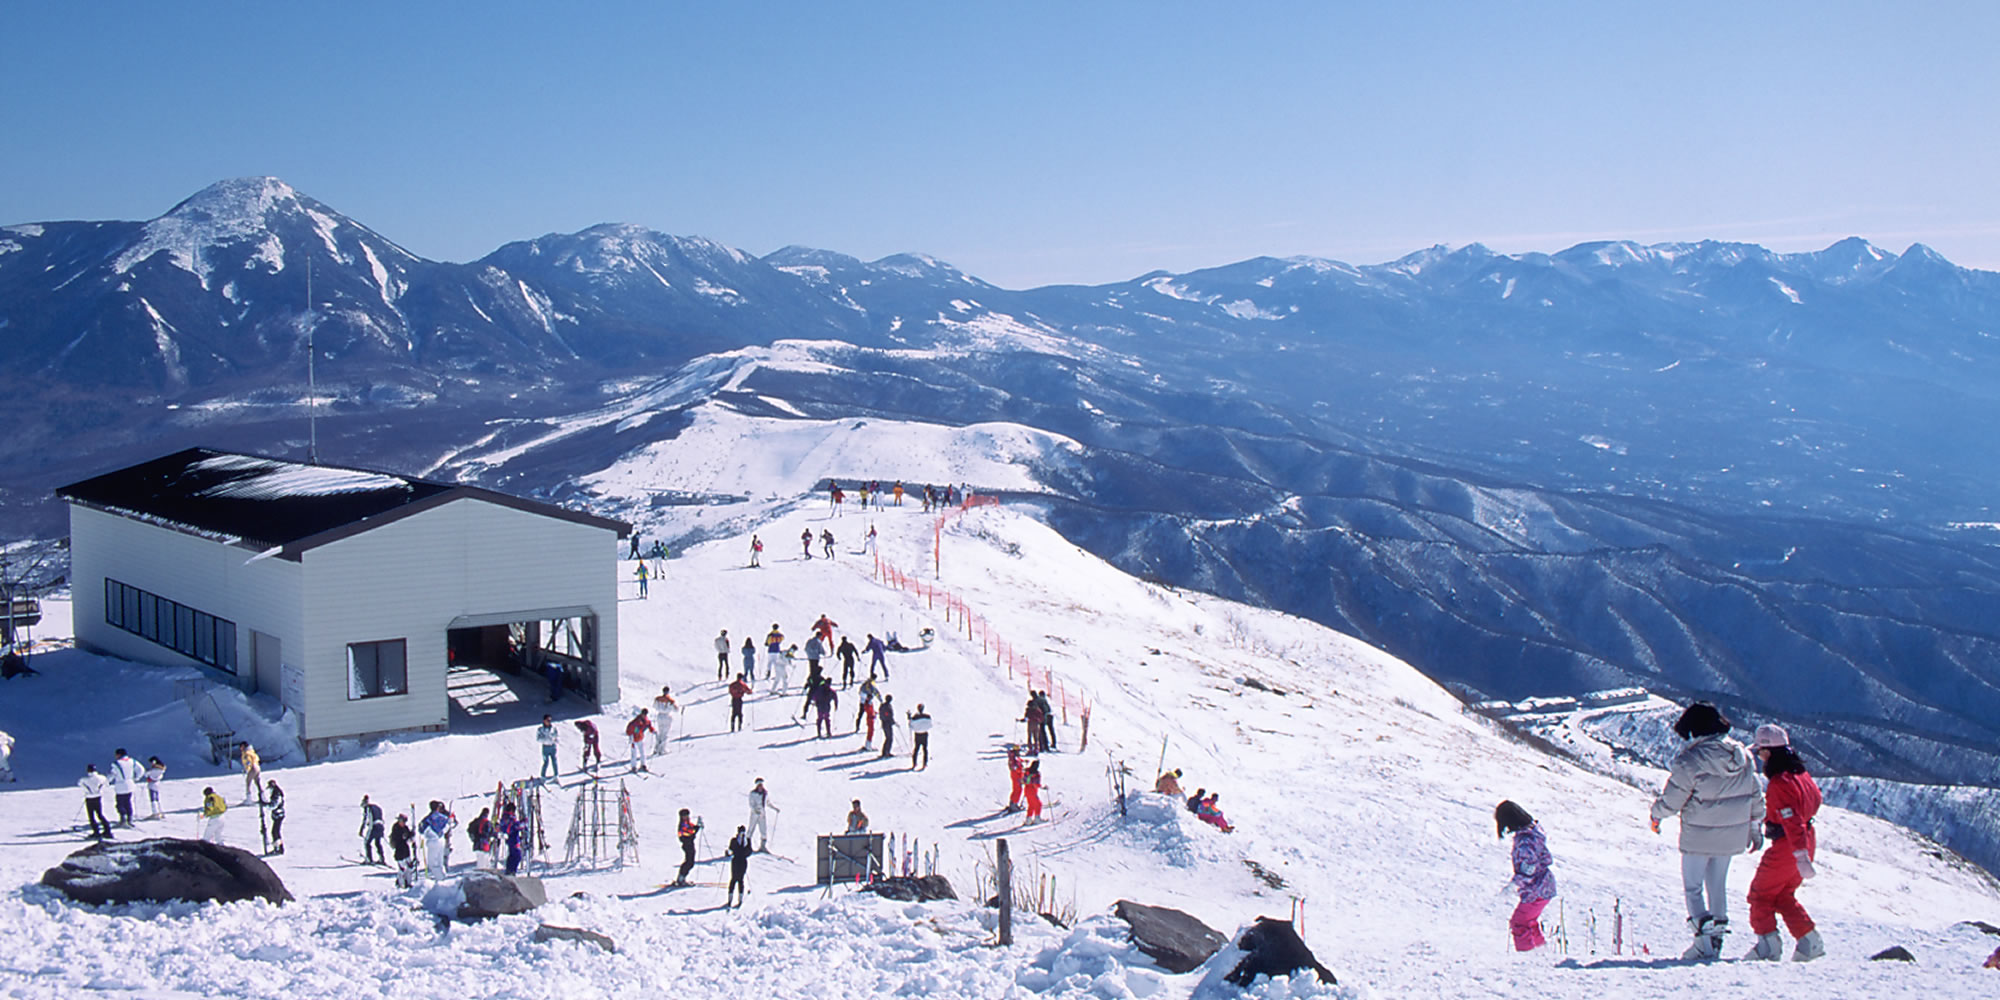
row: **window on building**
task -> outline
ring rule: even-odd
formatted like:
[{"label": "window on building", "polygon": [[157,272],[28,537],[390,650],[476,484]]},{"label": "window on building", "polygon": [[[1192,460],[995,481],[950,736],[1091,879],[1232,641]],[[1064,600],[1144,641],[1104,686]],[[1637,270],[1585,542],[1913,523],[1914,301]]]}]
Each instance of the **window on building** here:
[{"label": "window on building", "polygon": [[407,692],[406,639],[348,644],[349,688],[350,700],[403,694]]},{"label": "window on building", "polygon": [[231,673],[237,670],[235,623],[108,578],[105,582],[105,620],[107,624],[143,637],[181,655]]}]

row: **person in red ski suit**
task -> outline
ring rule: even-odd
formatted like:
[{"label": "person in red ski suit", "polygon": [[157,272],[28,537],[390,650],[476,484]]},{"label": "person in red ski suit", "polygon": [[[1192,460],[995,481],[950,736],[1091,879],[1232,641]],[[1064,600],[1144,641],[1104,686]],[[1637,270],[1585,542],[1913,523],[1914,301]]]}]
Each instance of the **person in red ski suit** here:
[{"label": "person in red ski suit", "polygon": [[1010,778],[1010,799],[1005,811],[1012,812],[1021,810],[1024,788],[1025,766],[1017,746],[1009,745],[1007,749],[1007,762]]},{"label": "person in red ski suit", "polygon": [[1029,763],[1024,775],[1023,786],[1027,807],[1025,819],[1029,824],[1041,820],[1043,805],[1041,799],[1042,777],[1039,769],[1040,760]]},{"label": "person in red ski suit", "polygon": [[1777,932],[1779,917],[1797,940],[1794,961],[1807,961],[1824,955],[1824,946],[1810,916],[1796,898],[1796,891],[1815,874],[1812,862],[1817,850],[1813,818],[1823,802],[1821,792],[1799,756],[1789,745],[1789,736],[1779,725],[1760,725],[1755,736],[1755,752],[1768,779],[1763,820],[1768,845],[1753,877],[1748,894],[1749,921],[1752,932],[1758,935],[1757,945],[1745,958],[1776,961],[1781,957],[1783,940]]}]

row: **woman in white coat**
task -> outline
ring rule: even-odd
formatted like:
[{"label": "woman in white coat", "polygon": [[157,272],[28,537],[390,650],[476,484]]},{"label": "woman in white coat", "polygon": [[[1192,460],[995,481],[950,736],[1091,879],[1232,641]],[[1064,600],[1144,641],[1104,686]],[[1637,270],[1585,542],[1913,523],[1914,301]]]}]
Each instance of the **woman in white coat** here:
[{"label": "woman in white coat", "polygon": [[1731,724],[1713,704],[1698,701],[1687,708],[1674,726],[1675,733],[1687,743],[1671,763],[1669,778],[1651,808],[1652,828],[1658,833],[1660,821],[1677,814],[1681,821],[1679,844],[1689,924],[1695,940],[1683,957],[1692,960],[1717,957],[1727,928],[1727,881],[1729,862],[1734,855],[1762,849],[1762,832],[1756,821],[1764,810],[1756,763],[1747,750],[1727,735]]}]

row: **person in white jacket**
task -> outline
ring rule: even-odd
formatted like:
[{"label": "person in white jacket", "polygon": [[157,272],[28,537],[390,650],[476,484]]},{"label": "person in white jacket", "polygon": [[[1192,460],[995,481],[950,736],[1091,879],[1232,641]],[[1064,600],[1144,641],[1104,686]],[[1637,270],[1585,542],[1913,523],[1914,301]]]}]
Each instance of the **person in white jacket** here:
[{"label": "person in white jacket", "polygon": [[757,838],[757,852],[766,852],[768,830],[766,810],[778,810],[776,806],[769,803],[768,795],[763,778],[759,777],[754,780],[754,787],[748,794],[748,800],[751,811],[749,821],[746,825],[746,837],[749,831],[755,831]]},{"label": "person in white jacket", "polygon": [[108,839],[112,836],[111,827],[104,815],[102,797],[110,782],[98,771],[94,764],[88,764],[84,775],[78,783],[83,792],[86,817],[92,837],[99,839]]},{"label": "person in white jacket", "polygon": [[11,756],[15,743],[14,737],[4,731],[0,731],[0,781],[14,782],[18,780],[13,772],[11,764]]},{"label": "person in white jacket", "polygon": [[135,820],[133,797],[139,785],[144,780],[144,768],[122,748],[117,748],[111,768],[110,780],[120,827],[132,828]]},{"label": "person in white jacket", "polygon": [[1681,824],[1679,843],[1689,925],[1694,941],[1683,957],[1692,960],[1712,959],[1720,953],[1727,928],[1727,877],[1732,856],[1762,849],[1763,833],[1756,821],[1765,809],[1755,761],[1744,746],[1728,737],[1731,722],[1711,703],[1697,702],[1687,707],[1673,729],[1687,744],[1672,761],[1668,780],[1651,807],[1652,828],[1658,833],[1660,821],[1678,814]]}]

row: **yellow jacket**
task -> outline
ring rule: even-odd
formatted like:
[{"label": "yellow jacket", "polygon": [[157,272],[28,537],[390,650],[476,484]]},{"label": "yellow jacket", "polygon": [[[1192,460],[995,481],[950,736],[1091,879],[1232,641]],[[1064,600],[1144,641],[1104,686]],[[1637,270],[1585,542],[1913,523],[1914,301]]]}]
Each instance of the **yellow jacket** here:
[{"label": "yellow jacket", "polygon": [[223,814],[227,808],[226,804],[219,794],[211,792],[205,795],[201,812],[202,816],[211,818]]}]

